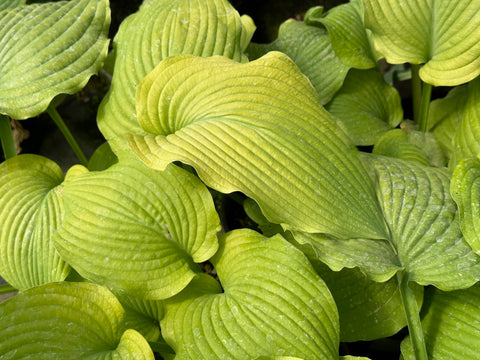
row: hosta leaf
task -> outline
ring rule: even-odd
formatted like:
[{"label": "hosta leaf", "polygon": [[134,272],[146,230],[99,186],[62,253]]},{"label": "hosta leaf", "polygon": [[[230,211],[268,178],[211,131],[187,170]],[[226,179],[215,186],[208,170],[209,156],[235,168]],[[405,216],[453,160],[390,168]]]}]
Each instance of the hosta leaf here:
[{"label": "hosta leaf", "polygon": [[64,210],[63,202],[60,195],[62,191],[64,177],[62,171],[57,164],[43,157],[36,155],[19,155],[0,164],[0,275],[13,286],[18,289],[22,290],[49,282],[60,281],[65,279],[69,272],[69,267],[59,256],[54,247],[52,237],[56,230],[62,222]]},{"label": "hosta leaf", "polygon": [[70,1],[52,2],[19,7],[0,13],[0,113],[19,119],[34,117],[44,111],[55,96],[62,93],[73,94],[85,86],[90,76],[98,72],[107,54],[109,41],[107,37],[110,20],[110,12],[107,0],[74,0]]},{"label": "hosta leaf", "polygon": [[327,110],[342,120],[345,125],[350,136],[356,145],[371,145],[384,133],[397,126],[403,120],[403,111],[401,106],[400,97],[396,89],[386,83],[380,73],[375,70],[360,70],[352,69],[348,74],[342,87],[335,95],[331,102],[326,106]]},{"label": "hosta leaf", "polygon": [[26,2],[26,0],[2,0],[2,2],[0,2],[0,12],[7,9],[11,9],[25,4]]},{"label": "hosta leaf", "polygon": [[287,228],[300,229],[307,232],[327,232],[341,237],[362,236],[385,238],[385,228],[370,180],[367,176],[356,149],[331,116],[319,104],[315,92],[305,77],[287,56],[278,52],[272,52],[257,60],[246,64],[239,64],[223,57],[202,58],[191,56],[177,56],[166,59],[140,83],[137,95],[138,119],[149,136],[131,135],[129,141],[133,150],[147,165],[162,170],[171,162],[178,160],[193,166],[208,186],[225,193],[240,191],[257,201],[266,217],[272,222],[282,224]]},{"label": "hosta leaf", "polygon": [[480,0],[435,0],[404,1],[392,0],[363,0],[365,8],[365,26],[371,30],[376,48],[383,55],[389,63],[396,64],[407,62],[415,64],[426,63],[420,70],[420,76],[424,82],[437,86],[455,86],[470,81],[480,74]]},{"label": "hosta leaf", "polygon": [[309,359],[338,359],[338,321],[336,307],[327,288],[303,254],[279,235],[268,239],[251,230],[241,229],[220,236],[220,249],[212,259],[222,285],[223,292],[213,278],[200,278],[178,295],[165,303],[166,314],[160,325],[165,339],[182,359],[204,359],[215,358],[252,359],[262,356],[285,356]]},{"label": "hosta leaf", "polygon": [[97,148],[89,160],[88,165],[88,169],[91,171],[99,171],[104,170],[114,164],[118,162],[118,159],[109,146],[108,142],[105,142]]},{"label": "hosta leaf", "polygon": [[[319,97],[320,103],[324,104],[328,102],[332,97],[341,87],[349,68],[335,54],[332,48],[331,42],[327,32],[323,27],[310,26],[302,22],[291,19],[280,25],[278,37],[274,42],[266,45],[254,45],[250,48],[249,55],[253,51],[257,52],[258,57],[265,54],[270,51],[279,51],[288,55],[305,75],[309,78]],[[263,47],[264,51],[259,51]]]},{"label": "hosta leaf", "polygon": [[[480,288],[478,284],[468,289],[449,292],[445,292],[431,288],[429,294],[429,306],[425,316],[423,317],[422,322],[427,352],[430,360],[453,360],[476,359],[480,350]],[[404,359],[409,360],[415,358],[411,344],[410,338],[406,338],[401,345],[402,354]]]},{"label": "hosta leaf", "polygon": [[476,158],[462,160],[456,167],[452,177],[451,188],[451,193],[458,206],[460,219],[461,228],[465,239],[476,253],[480,255],[480,241],[479,234],[480,224],[479,220],[480,210],[479,204],[480,198],[480,161]]},{"label": "hosta leaf", "polygon": [[327,29],[331,39],[332,47],[336,54],[344,63],[350,67],[361,69],[369,69],[377,66],[377,60],[370,42],[369,35],[363,24],[364,20],[364,8],[361,0],[353,0],[346,4],[342,4],[334,7],[324,16],[318,16],[314,8],[306,14],[305,21],[307,24],[311,22],[315,23],[317,22],[323,24]]},{"label": "hosta leaf", "polygon": [[414,130],[407,130],[403,129],[394,129],[382,135],[377,141],[372,151],[375,154],[386,156],[394,157],[426,166],[433,166],[442,167],[446,165],[446,159],[443,151],[436,139],[431,133],[427,133]]},{"label": "hosta leaf", "polygon": [[216,234],[219,229],[219,221],[209,192],[195,176],[173,165],[169,166],[164,172],[157,172],[146,167],[136,159],[124,160],[104,171],[87,173],[71,182],[68,188],[64,189],[63,195],[66,206],[64,223],[55,239],[57,250],[84,278],[106,285],[118,292],[125,292],[135,296],[153,299],[167,298],[179,292],[190,282],[198,270],[194,262],[204,262],[214,254],[218,246]]},{"label": "hosta leaf", "polygon": [[[385,281],[394,274],[395,267],[400,271],[405,271],[409,279],[422,285],[433,285],[444,290],[460,289],[470,286],[480,279],[480,259],[462,237],[459,224],[456,206],[450,195],[450,175],[446,169],[427,167],[397,159],[371,155],[365,157],[373,171],[377,185],[377,191],[386,220],[391,232],[389,243],[370,240],[340,240],[316,234],[308,234],[294,233],[299,242],[312,244],[318,253],[319,259],[334,270],[338,270],[343,263],[345,267],[357,266],[371,278],[376,281]],[[383,267],[375,267],[378,262]]]},{"label": "hosta leaf", "polygon": [[[339,272],[334,272],[318,262],[313,261],[314,267],[327,285],[333,296],[338,308],[340,321],[340,341],[344,342],[367,341],[392,336],[408,324],[406,319],[400,294],[398,281],[394,278],[384,283],[375,282],[369,279],[357,269],[344,269]],[[418,307],[421,307],[423,295],[423,287],[417,285],[414,289]]]},{"label": "hosta leaf", "polygon": [[154,360],[153,354],[145,339],[133,330],[124,331],[124,311],[117,299],[106,288],[88,283],[71,283],[65,282],[44,285],[30,289],[0,304],[0,339],[0,354],[6,359],[90,359],[123,359]]},{"label": "hosta leaf", "polygon": [[450,165],[453,169],[463,158],[477,157],[480,153],[480,77],[479,77],[468,84],[468,95],[465,101],[464,107],[460,110],[462,114],[461,121],[457,126],[454,138],[454,150]]},{"label": "hosta leaf", "polygon": [[145,133],[136,121],[135,100],[136,88],[139,82],[163,59],[169,56],[183,53],[201,56],[223,55],[238,61],[247,61],[243,52],[255,29],[250,18],[240,16],[227,0],[160,0],[145,2],[137,13],[132,15],[123,22],[114,40],[115,60],[113,79],[110,90],[101,104],[98,116],[98,126],[116,153],[125,147],[123,137],[125,133]]},{"label": "hosta leaf", "polygon": [[430,104],[429,115],[429,119],[428,123],[430,127],[430,131],[435,135],[435,137],[447,156],[451,158],[454,152],[454,139],[456,131],[461,123],[464,113],[466,101],[468,97],[468,86],[466,85],[454,87],[445,98],[433,100]]}]

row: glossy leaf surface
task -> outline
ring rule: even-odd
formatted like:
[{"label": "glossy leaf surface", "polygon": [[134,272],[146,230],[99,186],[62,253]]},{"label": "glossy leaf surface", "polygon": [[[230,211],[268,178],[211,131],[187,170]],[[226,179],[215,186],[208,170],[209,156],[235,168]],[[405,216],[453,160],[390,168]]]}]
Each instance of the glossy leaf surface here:
[{"label": "glossy leaf surface", "polygon": [[420,76],[424,82],[437,86],[455,86],[468,82],[480,74],[480,0],[429,0],[409,1],[387,0],[363,0],[365,8],[365,26],[372,31],[374,43],[377,49],[386,59],[388,63],[397,64],[407,62],[418,64],[426,63],[420,70]]},{"label": "glossy leaf surface", "polygon": [[127,133],[145,133],[136,120],[135,99],[137,85],[161,60],[169,56],[182,53],[202,56],[223,55],[238,61],[247,61],[243,51],[246,47],[255,28],[250,18],[240,17],[237,11],[225,0],[161,0],[144,2],[139,11],[126,19],[122,24],[114,40],[115,60],[113,78],[110,90],[104,99],[98,113],[98,126],[114,151],[124,150],[125,146],[123,137]]},{"label": "glossy leaf surface", "polygon": [[84,278],[107,285],[114,290],[152,299],[167,298],[177,293],[187,285],[199,270],[195,263],[206,261],[216,252],[218,245],[216,234],[219,229],[219,221],[209,192],[197,177],[171,164],[164,172],[157,172],[146,167],[136,159],[128,161],[124,160],[104,171],[87,173],[73,181],[63,192],[66,209],[64,223],[55,239],[58,251]]},{"label": "glossy leaf surface", "polygon": [[0,304],[0,354],[6,359],[73,359],[82,359],[97,360],[106,359],[153,360],[154,356],[146,340],[134,330],[126,330],[124,326],[124,311],[117,299],[106,288],[88,283],[71,283],[65,282],[44,285],[30,289]]},{"label": "glossy leaf surface", "polygon": [[110,10],[107,0],[74,0],[22,6],[0,13],[0,113],[5,114],[17,119],[24,119],[36,116],[45,111],[54,97],[63,93],[73,94],[83,88],[91,76],[99,71],[107,54],[109,41],[107,37],[110,23]]},{"label": "glossy leaf surface", "polygon": [[142,127],[149,135],[130,135],[129,142],[135,153],[149,166],[162,170],[171,162],[178,160],[193,166],[207,185],[221,192],[241,191],[258,202],[265,216],[272,222],[281,224],[289,229],[300,229],[307,232],[327,232],[341,237],[358,236],[385,238],[385,228],[371,182],[356,149],[331,115],[319,105],[317,95],[305,77],[287,56],[278,52],[272,52],[248,64],[239,64],[223,57],[203,58],[191,56],[177,56],[166,59],[141,82],[137,95],[138,117]]},{"label": "glossy leaf surface", "polygon": [[207,275],[195,281],[180,294],[165,302],[166,316],[161,322],[162,334],[181,359],[215,358],[254,359],[260,356],[285,356],[309,359],[338,359],[338,321],[336,307],[327,288],[303,254],[280,236],[266,238],[251,230],[241,229],[220,236],[220,249],[212,259],[222,285],[223,291],[215,280]]},{"label": "glossy leaf surface", "polygon": [[19,155],[0,164],[0,274],[9,283],[16,288],[21,290],[51,282],[64,280],[71,268],[63,261],[55,250],[52,237],[62,221],[64,212],[64,205],[61,196],[64,185],[64,177],[61,169],[52,161],[37,155]]}]

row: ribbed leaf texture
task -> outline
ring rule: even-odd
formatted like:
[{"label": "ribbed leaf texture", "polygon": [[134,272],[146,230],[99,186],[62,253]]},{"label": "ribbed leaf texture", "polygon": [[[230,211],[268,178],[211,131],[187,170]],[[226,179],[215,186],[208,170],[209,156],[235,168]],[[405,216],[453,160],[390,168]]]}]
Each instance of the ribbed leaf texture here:
[{"label": "ribbed leaf texture", "polygon": [[117,299],[104,287],[87,283],[71,283],[66,282],[48,284],[27,290],[0,304],[0,355],[6,359],[56,359],[63,360],[72,359],[105,360],[109,359],[130,360],[153,360],[154,356],[146,340],[134,330],[126,330],[124,326],[124,311]]},{"label": "ribbed leaf texture", "polygon": [[175,349],[178,359],[254,359],[260,356],[286,356],[307,359],[338,359],[338,320],[336,308],[328,289],[302,253],[279,235],[268,239],[251,230],[241,229],[220,236],[220,250],[212,259],[223,288],[223,293],[217,282],[207,275],[195,281],[183,292],[165,302],[166,316],[161,322],[162,332],[166,341]]},{"label": "ribbed leaf texture", "polygon": [[24,119],[36,116],[46,110],[53,98],[62,93],[72,94],[83,88],[91,76],[99,71],[102,66],[108,50],[108,30],[110,23],[110,12],[108,0],[72,0],[16,7],[12,10],[0,13],[0,113],[8,115],[16,119]]},{"label": "ribbed leaf texture", "polygon": [[[428,307],[426,313],[422,319],[422,328],[423,328],[428,358],[432,360],[454,360],[477,359],[480,349],[480,287],[476,285],[468,289],[449,292],[443,292],[432,288],[428,293]],[[410,338],[408,336],[401,344],[402,355],[405,360],[413,360],[415,357],[411,344]]]},{"label": "ribbed leaf texture", "polygon": [[55,239],[57,249],[63,258],[85,278],[106,285],[115,291],[155,300],[169,297],[176,294],[186,286],[200,269],[194,263],[209,260],[219,246],[215,235],[220,229],[218,217],[210,194],[205,186],[192,174],[171,164],[164,172],[153,171],[135,158],[129,161],[124,160],[101,172],[90,172],[76,178],[62,191],[66,208],[64,222]]},{"label": "ribbed leaf texture", "polygon": [[243,51],[249,42],[255,28],[251,19],[247,17],[240,17],[237,11],[225,0],[161,0],[144,2],[138,12],[132,15],[123,22],[114,40],[115,60],[113,78],[110,90],[104,99],[98,113],[98,126],[111,145],[113,150],[121,156],[121,152],[125,147],[123,136],[127,133],[145,133],[136,121],[135,100],[136,88],[139,82],[163,59],[169,56],[182,53],[202,56],[223,55],[238,61],[247,61]]},{"label": "ribbed leaf texture", "polygon": [[372,279],[376,281],[386,281],[398,271],[405,271],[410,280],[423,285],[433,285],[444,290],[451,290],[469,287],[480,279],[480,259],[462,237],[456,205],[450,194],[450,175],[446,169],[427,167],[398,159],[369,155],[365,157],[371,168],[376,179],[378,196],[391,232],[389,241],[382,242],[369,240],[339,240],[316,234],[294,233],[299,242],[312,244],[321,260],[334,270],[344,267],[358,267]]},{"label": "ribbed leaf texture", "polygon": [[420,77],[427,83],[437,86],[454,86],[468,82],[480,74],[480,0],[427,0],[409,1],[387,0],[364,0],[365,10],[365,26],[372,31],[374,43],[377,49],[386,59],[389,63],[396,64],[407,62],[418,64],[426,63],[420,70]]},{"label": "ribbed leaf texture", "polygon": [[204,58],[191,56],[176,56],[166,59],[141,82],[137,94],[137,108],[140,124],[149,135],[130,135],[129,142],[135,153],[149,166],[162,170],[171,162],[179,160],[194,167],[203,181],[209,186],[221,192],[241,191],[258,202],[265,216],[272,222],[281,224],[290,229],[300,229],[307,232],[326,232],[340,237],[363,236],[374,238],[386,238],[385,227],[375,196],[372,183],[367,174],[356,149],[331,115],[320,106],[314,89],[292,61],[285,55],[278,52],[272,52],[248,64],[240,64],[223,57]]},{"label": "ribbed leaf texture", "polygon": [[0,11],[11,9],[25,4],[26,2],[26,0],[3,0],[0,4]]},{"label": "ribbed leaf texture", "polygon": [[71,268],[62,260],[55,249],[52,238],[54,233],[62,222],[64,211],[62,195],[64,177],[62,171],[57,164],[43,157],[36,155],[19,155],[0,164],[0,275],[15,288],[23,290],[46,283],[64,280]]}]

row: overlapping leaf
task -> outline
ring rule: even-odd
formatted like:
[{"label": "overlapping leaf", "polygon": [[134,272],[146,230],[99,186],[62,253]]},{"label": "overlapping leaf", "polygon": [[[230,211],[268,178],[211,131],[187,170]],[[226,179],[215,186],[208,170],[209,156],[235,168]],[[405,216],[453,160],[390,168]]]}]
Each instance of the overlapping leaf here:
[{"label": "overlapping leaf", "polygon": [[124,311],[117,299],[106,288],[88,283],[71,283],[65,282],[48,284],[27,290],[1,304],[0,306],[0,353],[3,358],[20,359],[34,358],[39,359],[102,359],[113,358],[118,359],[153,360],[154,356],[146,340],[134,330],[126,330],[124,326]]},{"label": "overlapping leaf", "polygon": [[336,307],[327,288],[303,254],[279,235],[268,239],[251,230],[241,229],[220,236],[220,250],[212,259],[222,285],[223,291],[213,278],[206,276],[196,281],[183,292],[165,302],[166,314],[161,322],[162,334],[181,359],[208,359],[213,358],[254,359],[260,356],[286,356],[307,359],[338,359],[338,321]]},{"label": "overlapping leaf", "polygon": [[405,271],[409,279],[423,285],[432,285],[445,290],[465,288],[473,284],[480,279],[480,259],[462,237],[456,206],[450,195],[450,175],[446,169],[427,167],[397,159],[371,155],[366,158],[376,178],[378,196],[387,222],[391,231],[389,241],[382,242],[370,240],[340,240],[316,234],[295,233],[296,239],[303,243],[311,243],[317,250],[320,259],[333,269],[357,266],[371,278],[377,281],[385,281],[397,271]]},{"label": "overlapping leaf", "polygon": [[135,102],[136,86],[162,59],[172,55],[184,53],[202,56],[223,55],[238,61],[247,61],[243,51],[249,42],[255,28],[250,18],[240,16],[227,0],[162,0],[144,2],[140,10],[125,20],[122,24],[114,40],[115,60],[113,79],[110,90],[101,105],[98,116],[98,126],[116,153],[124,147],[123,135],[129,132],[144,133],[136,119]]},{"label": "overlapping leaf", "polygon": [[62,191],[64,177],[61,169],[53,162],[43,157],[36,155],[19,155],[0,164],[0,275],[13,286],[18,289],[23,290],[46,283],[63,280],[68,274],[70,268],[59,256],[54,247],[52,236],[62,222],[64,211],[64,206],[60,195]]},{"label": "overlapping leaf", "polygon": [[248,48],[249,58],[253,52],[257,58],[265,54],[270,51],[279,51],[287,54],[310,80],[318,94],[321,103],[325,105],[341,87],[349,68],[334,53],[330,39],[326,30],[322,27],[310,26],[302,22],[291,19],[280,25],[278,37],[275,41],[269,44],[253,44]]},{"label": "overlapping leaf", "polygon": [[[432,360],[454,360],[477,359],[480,349],[480,287],[476,285],[468,289],[449,292],[443,292],[436,289],[430,289],[428,302],[429,302],[428,310],[422,320],[422,324],[428,356]],[[410,339],[406,338],[401,345],[402,354],[404,359],[408,360],[415,359]]]},{"label": "overlapping leaf", "polygon": [[0,113],[19,119],[33,117],[44,111],[55,96],[62,93],[75,93],[84,87],[90,77],[100,69],[107,54],[109,40],[107,39],[110,20],[110,12],[107,0],[74,0],[66,2],[52,2],[19,7],[0,13]]},{"label": "overlapping leaf", "polygon": [[288,229],[300,229],[307,232],[327,232],[341,237],[362,236],[385,238],[385,227],[375,196],[372,184],[360,160],[356,149],[329,113],[318,104],[316,93],[305,77],[287,56],[278,52],[272,52],[248,64],[239,64],[223,57],[202,58],[191,56],[176,56],[166,59],[141,82],[137,95],[138,117],[142,127],[149,135],[132,135],[129,141],[136,154],[149,166],[163,170],[169,162],[178,160],[193,166],[208,186],[225,193],[240,191],[257,201],[270,222],[282,224]]},{"label": "overlapping leaf", "polygon": [[208,260],[218,248],[216,233],[219,229],[219,221],[210,194],[204,185],[195,176],[171,164],[164,172],[153,171],[137,160],[122,161],[104,171],[85,174],[70,183],[63,193],[66,209],[64,224],[55,237],[57,251],[85,278],[106,285],[117,291],[151,299],[162,299],[176,294],[186,286],[199,270],[195,263]]},{"label": "overlapping leaf", "polygon": [[480,74],[480,0],[474,0],[429,0],[409,1],[387,0],[363,0],[365,8],[365,26],[372,30],[374,43],[377,49],[386,59],[390,63],[395,64],[407,62],[418,64],[426,63],[420,70],[420,77],[424,81],[435,86],[439,85],[454,86],[468,82]]},{"label": "overlapping leaf", "polygon": [[331,102],[326,105],[327,110],[342,120],[345,125],[350,136],[356,145],[371,145],[384,133],[396,127],[403,120],[403,111],[401,105],[401,99],[396,89],[386,83],[383,79],[382,75],[376,70],[360,70],[352,69],[348,74],[342,87],[335,95]]},{"label": "overlapping leaf", "polygon": [[480,253],[480,240],[479,236],[480,232],[480,208],[479,204],[480,200],[480,161],[476,158],[462,160],[457,166],[452,177],[451,189],[451,193],[459,208],[459,212],[461,228],[465,239],[477,254]]},{"label": "overlapping leaf", "polygon": [[320,17],[318,9],[313,8],[305,15],[305,22],[308,24],[321,23],[326,27],[330,35],[332,47],[338,57],[348,66],[359,69],[369,69],[377,66],[377,57],[370,41],[369,35],[364,26],[364,8],[361,0],[353,0],[348,3],[336,6],[330,10],[324,17],[320,11]]}]

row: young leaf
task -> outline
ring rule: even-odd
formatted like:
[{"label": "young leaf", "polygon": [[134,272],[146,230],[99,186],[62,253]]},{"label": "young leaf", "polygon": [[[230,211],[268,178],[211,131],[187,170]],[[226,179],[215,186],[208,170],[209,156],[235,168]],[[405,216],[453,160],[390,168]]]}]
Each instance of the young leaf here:
[{"label": "young leaf", "polygon": [[85,278],[108,286],[116,291],[154,300],[166,298],[176,294],[188,284],[198,270],[194,262],[205,262],[216,252],[218,245],[216,234],[219,229],[219,220],[210,194],[204,185],[193,174],[171,164],[164,172],[153,171],[135,158],[123,160],[104,171],[87,173],[75,179],[63,190],[63,198],[66,205],[64,222],[55,239],[57,249],[63,258]]},{"label": "young leaf", "polygon": [[0,112],[16,119],[24,119],[36,116],[46,110],[54,97],[63,93],[73,94],[85,86],[89,78],[100,69],[107,54],[109,41],[107,37],[110,20],[110,11],[107,0],[71,0],[73,1],[51,2],[18,7],[0,14]]},{"label": "young leaf", "polygon": [[370,36],[364,26],[364,8],[361,0],[353,0],[348,3],[336,6],[329,10],[325,16],[317,16],[317,10],[308,11],[305,17],[306,24],[322,23],[327,29],[331,40],[332,47],[337,57],[341,59],[347,66],[359,69],[369,69],[377,66],[377,59],[369,37]]},{"label": "young leaf", "polygon": [[461,228],[465,239],[476,253],[480,255],[480,243],[479,232],[480,224],[479,220],[480,210],[479,206],[480,196],[479,190],[480,170],[480,161],[476,158],[462,160],[456,167],[452,177],[451,188],[451,193],[458,206]]},{"label": "young leaf", "polygon": [[462,237],[455,203],[450,195],[450,175],[446,169],[427,167],[397,159],[373,155],[364,157],[370,165],[376,180],[378,196],[387,222],[390,228],[391,234],[388,242],[358,239],[344,240],[329,238],[320,234],[309,234],[295,233],[295,238],[301,243],[311,243],[317,251],[319,259],[334,270],[340,269],[343,263],[345,267],[357,266],[371,278],[376,281],[385,281],[397,271],[405,271],[408,275],[408,279],[422,285],[433,285],[444,290],[451,290],[469,287],[480,279],[480,259]]},{"label": "young leaf", "polygon": [[341,87],[349,68],[334,53],[329,36],[323,27],[310,26],[302,22],[291,19],[280,25],[278,37],[275,41],[270,44],[264,45],[258,45],[254,44],[247,50],[249,54],[254,51],[259,52],[260,57],[270,51],[279,51],[284,53],[290,57],[304,74],[309,78],[317,93],[321,104],[326,104]]},{"label": "young leaf", "polygon": [[201,56],[223,55],[238,61],[248,61],[243,52],[254,31],[252,20],[247,17],[240,17],[237,11],[225,0],[160,0],[144,2],[138,12],[132,15],[123,22],[114,40],[115,60],[113,78],[110,90],[102,102],[97,118],[99,128],[116,153],[120,156],[125,147],[123,136],[127,133],[146,134],[136,121],[135,101],[136,87],[143,77],[147,75],[162,59],[172,55],[185,53]]},{"label": "young leaf", "polygon": [[193,166],[207,185],[223,193],[240,191],[257,201],[266,217],[272,222],[281,224],[289,229],[300,229],[307,232],[326,232],[340,237],[361,236],[386,238],[385,227],[374,193],[373,186],[358,156],[358,152],[332,116],[319,105],[317,95],[306,78],[285,54],[272,52],[248,64],[240,64],[223,57],[201,58],[187,55],[170,57],[158,65],[155,70],[142,80],[137,93],[138,118],[142,127],[149,135],[131,135],[128,142],[134,151],[147,165],[162,170],[171,162],[178,160]]},{"label": "young leaf", "polygon": [[268,239],[251,230],[241,229],[220,236],[220,249],[212,259],[224,290],[215,285],[215,280],[207,275],[197,280],[175,297],[165,302],[166,315],[161,322],[162,331],[165,339],[182,359],[254,359],[260,356],[287,356],[308,359],[338,359],[338,321],[336,307],[327,288],[301,252],[278,235]]},{"label": "young leaf", "polygon": [[437,86],[456,86],[470,81],[480,74],[480,0],[439,0],[433,1],[427,0],[409,1],[387,0],[364,0],[365,12],[365,26],[372,31],[374,43],[377,49],[386,59],[388,63],[397,64],[407,62],[414,64],[425,64],[420,70],[420,78],[427,83]]},{"label": "young leaf", "polygon": [[61,259],[54,247],[52,238],[54,233],[63,221],[64,207],[61,195],[64,185],[64,174],[57,164],[43,157],[36,155],[19,155],[0,164],[0,273],[2,277],[17,289],[22,290],[46,283],[64,280],[71,268]]},{"label": "young leaf", "polygon": [[154,356],[146,340],[134,330],[124,330],[124,311],[117,299],[104,287],[87,283],[72,283],[64,282],[44,285],[30,289],[0,304],[0,353],[4,358],[25,359],[30,358],[41,359],[102,359],[106,358],[121,359],[153,360]]},{"label": "young leaf", "polygon": [[348,133],[356,145],[372,145],[382,134],[399,125],[403,118],[403,111],[401,105],[401,99],[396,89],[386,83],[380,73],[375,70],[360,70],[352,69],[349,72],[341,89],[337,92],[331,102],[326,105],[326,109],[335,116],[341,119],[347,129]]},{"label": "young leaf", "polygon": [[[468,289],[449,292],[444,292],[433,288],[427,293],[429,305],[426,313],[422,320],[422,325],[424,332],[425,341],[429,359],[434,360],[454,360],[477,359],[480,349],[480,300],[480,287],[476,285]],[[406,338],[401,345],[402,356],[406,360],[415,359],[409,338]]]}]

